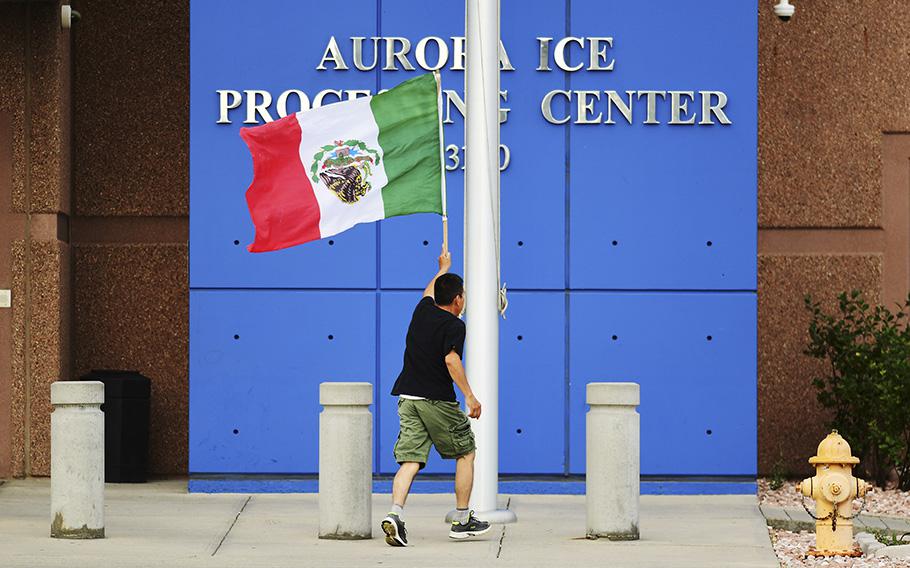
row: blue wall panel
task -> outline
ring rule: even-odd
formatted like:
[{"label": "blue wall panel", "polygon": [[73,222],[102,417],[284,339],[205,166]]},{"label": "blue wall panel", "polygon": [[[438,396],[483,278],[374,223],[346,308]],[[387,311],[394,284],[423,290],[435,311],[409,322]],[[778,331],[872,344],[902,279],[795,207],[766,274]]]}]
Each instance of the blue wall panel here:
[{"label": "blue wall panel", "polygon": [[590,382],[632,381],[641,384],[641,472],[646,475],[668,474],[687,475],[751,475],[756,473],[756,297],[750,293],[622,293],[572,292],[570,303],[570,457],[572,473],[585,472],[585,385]]},{"label": "blue wall panel", "polygon": [[[285,17],[294,13],[302,15],[300,2],[270,2],[275,10],[262,10],[257,19],[250,19],[251,3],[236,0],[223,2],[191,2],[191,103],[190,286],[195,287],[322,287],[329,288],[374,287],[376,282],[376,242],[374,225],[362,225],[330,239],[278,252],[249,254],[245,246],[253,241],[253,229],[244,195],[252,179],[252,163],[248,149],[238,133],[244,119],[242,108],[232,112],[232,124],[215,124],[219,118],[217,89],[262,89],[277,95],[289,89],[301,89],[311,97],[323,89],[375,89],[375,75],[367,73],[329,73],[316,70],[329,36],[328,29],[344,30],[345,34],[369,36],[376,34],[376,2],[364,0],[347,1],[345,10],[320,9],[319,17]],[[288,112],[299,110],[296,97],[290,97]]]},{"label": "blue wall panel", "polygon": [[238,291],[191,291],[190,298],[190,472],[283,473],[314,473],[318,471],[318,384],[325,381],[375,381],[375,293],[369,292]]},{"label": "blue wall panel", "polygon": [[[754,290],[756,285],[757,107],[757,25],[755,0],[713,3],[709,16],[699,15],[691,2],[661,1],[659,10],[653,2],[603,2],[599,0],[572,1],[572,36],[616,36],[611,54],[616,60],[614,72],[570,74],[572,90],[718,90],[727,92],[730,126],[669,126],[669,101],[658,100],[658,125],[644,125],[645,99],[635,102],[632,126],[614,111],[615,125],[571,125],[571,288],[576,289],[681,289]],[[583,55],[576,48],[571,63],[577,64]],[[690,108],[700,109],[700,103],[689,103]],[[594,111],[606,109],[603,100]]]},{"label": "blue wall panel", "polygon": [[565,296],[565,292],[514,292],[509,295],[510,304],[506,319],[500,323],[500,399],[499,403],[500,423],[499,439],[500,449],[500,473],[561,473],[565,466]]},{"label": "blue wall panel", "polygon": [[[500,73],[509,118],[501,127],[501,142],[510,147],[510,164],[501,175],[502,277],[509,284],[511,307],[500,329],[500,470],[504,473],[581,473],[584,466],[584,385],[591,380],[633,380],[642,383],[642,465],[644,474],[749,474],[755,471],[756,421],[755,373],[757,20],[755,0],[718,3],[707,18],[694,1],[658,0],[651,2],[502,0],[502,36],[514,70]],[[281,252],[252,254],[244,249],[254,236],[244,196],[253,174],[248,150],[238,135],[245,112],[232,110],[233,125],[218,124],[218,89],[302,90],[311,96],[324,89],[385,90],[420,71],[357,71],[352,62],[351,36],[407,37],[413,45],[428,35],[450,40],[464,33],[464,1],[353,0],[340,9],[316,1],[191,1],[190,226],[190,472],[314,473],[317,466],[318,383],[324,380],[367,380],[376,383],[376,471],[395,472],[392,450],[398,431],[396,400],[388,394],[400,370],[408,319],[433,271],[441,239],[440,217],[426,214],[395,218]],[[727,92],[731,126],[669,126],[669,101],[657,100],[660,125],[644,126],[645,100],[634,101],[634,124],[554,125],[543,120],[540,100],[551,90],[721,90]],[[553,62],[554,42],[568,36],[613,36],[614,71],[563,73]],[[456,272],[463,271],[463,151],[458,151],[459,168],[447,173],[450,237]],[[315,69],[333,35],[351,69],[345,71]],[[464,144],[462,115],[452,107],[444,141],[459,148]],[[549,72],[540,72],[537,37],[552,37]],[[463,95],[464,73],[442,69],[443,87]],[[578,117],[577,100],[556,100],[554,114]],[[426,471],[451,474],[453,467],[433,453]],[[569,48],[569,64],[588,62],[588,50]],[[373,60],[373,46],[368,40],[364,59]]]},{"label": "blue wall panel", "polygon": [[531,10],[527,1],[503,0],[501,7],[501,36],[515,71],[500,73],[500,91],[507,91],[507,99],[499,104],[503,108],[509,108],[508,120],[501,125],[500,139],[511,151],[511,161],[501,178],[501,250],[503,278],[511,289],[565,289],[565,232],[566,140],[563,128],[545,122],[540,112],[540,102],[549,90],[564,88],[566,76],[557,69],[550,72],[536,72],[540,54],[535,37],[562,37],[565,33],[566,20],[565,1],[538,2]]}]

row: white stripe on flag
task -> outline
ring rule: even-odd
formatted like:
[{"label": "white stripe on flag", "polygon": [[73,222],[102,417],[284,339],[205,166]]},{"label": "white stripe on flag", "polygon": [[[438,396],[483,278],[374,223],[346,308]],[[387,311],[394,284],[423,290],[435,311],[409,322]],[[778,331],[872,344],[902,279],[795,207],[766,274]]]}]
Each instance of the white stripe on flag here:
[{"label": "white stripe on flag", "polygon": [[[362,141],[371,149],[383,154],[378,141],[378,128],[370,106],[370,96],[341,104],[333,104],[307,111],[298,112],[296,116],[301,129],[300,158],[309,177],[315,154],[325,145],[332,144],[337,140],[345,141],[351,139]],[[317,177],[317,181],[310,180],[320,208],[320,232],[322,238],[337,234],[359,223],[371,222],[385,218],[381,189],[388,183],[383,160],[378,167],[372,167],[372,174],[367,178],[372,187],[360,200],[353,204],[345,203]]]}]

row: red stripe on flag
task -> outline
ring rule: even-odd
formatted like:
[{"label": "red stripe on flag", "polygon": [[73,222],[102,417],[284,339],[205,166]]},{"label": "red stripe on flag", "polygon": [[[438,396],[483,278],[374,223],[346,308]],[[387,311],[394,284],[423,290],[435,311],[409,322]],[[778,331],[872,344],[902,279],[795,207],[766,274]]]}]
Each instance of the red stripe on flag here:
[{"label": "red stripe on flag", "polygon": [[247,247],[250,252],[274,251],[321,238],[319,228],[320,212],[317,200],[299,153],[301,130],[294,114],[254,128],[241,128],[240,135],[249,147],[253,160],[254,178],[246,193],[246,199],[255,228],[254,242]]}]

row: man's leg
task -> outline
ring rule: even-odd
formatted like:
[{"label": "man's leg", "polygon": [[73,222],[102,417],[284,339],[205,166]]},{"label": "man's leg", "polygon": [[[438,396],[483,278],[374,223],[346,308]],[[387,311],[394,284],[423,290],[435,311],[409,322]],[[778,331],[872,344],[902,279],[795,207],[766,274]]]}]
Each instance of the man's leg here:
[{"label": "man's leg", "polygon": [[475,452],[473,452],[461,457],[456,460],[455,490],[456,494],[456,508],[460,510],[466,510],[468,509],[473,486]]},{"label": "man's leg", "polygon": [[419,470],[428,458],[431,441],[424,425],[420,419],[416,409],[417,403],[425,402],[401,399],[398,406],[400,421],[400,433],[394,449],[395,459],[401,465],[393,482],[393,503],[391,512],[383,519],[381,526],[386,536],[386,542],[392,546],[407,546],[407,534],[403,518],[403,509],[412,483]]},{"label": "man's leg", "polygon": [[381,523],[382,529],[386,536],[386,543],[392,546],[407,546],[407,534],[403,519],[403,509],[412,483],[420,468],[420,462],[405,462],[401,464],[393,482],[393,489],[392,493],[393,503],[391,510]]},{"label": "man's leg", "polygon": [[469,419],[457,403],[440,402],[435,405],[433,414],[425,417],[424,422],[428,424],[430,435],[442,458],[456,459],[456,474],[455,478],[456,508],[449,534],[451,539],[462,539],[480,535],[490,531],[490,524],[476,518],[469,509],[470,500],[474,482],[475,442]]},{"label": "man's leg", "polygon": [[400,510],[396,510],[394,507],[403,508],[406,502],[410,488],[414,479],[418,473],[420,468],[420,464],[415,462],[405,462],[400,467],[394,479],[393,484],[392,496],[393,500],[393,511],[400,514]]},{"label": "man's leg", "polygon": [[473,451],[457,459],[455,487],[456,495],[456,510],[449,535],[453,539],[462,539],[484,534],[490,530],[490,524],[476,518],[468,508],[473,485],[475,452]]}]

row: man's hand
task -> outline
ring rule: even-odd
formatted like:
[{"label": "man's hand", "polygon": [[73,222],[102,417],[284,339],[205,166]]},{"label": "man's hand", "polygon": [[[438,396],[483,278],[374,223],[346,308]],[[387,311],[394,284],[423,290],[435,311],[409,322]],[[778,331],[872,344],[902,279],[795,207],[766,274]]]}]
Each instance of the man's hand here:
[{"label": "man's hand", "polygon": [[452,263],[451,258],[451,254],[447,251],[444,250],[438,259],[439,269],[439,274],[447,273],[450,268]]},{"label": "man's hand", "polygon": [[465,398],[466,405],[468,409],[468,415],[470,418],[479,419],[481,415],[481,405],[475,396],[471,395]]},{"label": "man's hand", "polygon": [[444,250],[438,258],[439,269],[437,273],[425,288],[423,295],[425,297],[429,296],[434,297],[434,288],[436,279],[443,274],[447,273],[451,265],[451,256],[449,252]]}]

